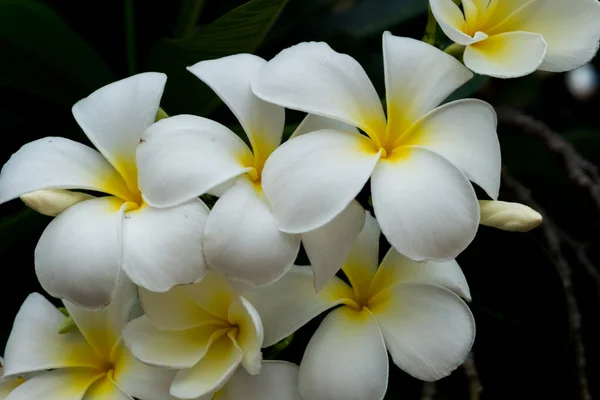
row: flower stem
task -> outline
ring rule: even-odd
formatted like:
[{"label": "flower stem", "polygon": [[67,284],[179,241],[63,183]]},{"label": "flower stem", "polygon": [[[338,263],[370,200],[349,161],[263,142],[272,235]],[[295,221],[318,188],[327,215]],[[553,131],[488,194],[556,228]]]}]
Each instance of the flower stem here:
[{"label": "flower stem", "polygon": [[444,49],[444,52],[451,55],[456,58],[460,59],[462,56],[464,52],[465,48],[465,46],[455,43],[453,43]]},{"label": "flower stem", "polygon": [[423,42],[430,44],[434,46],[436,45],[436,38],[437,22],[433,14],[430,5],[428,8],[428,17],[424,35],[422,39]]}]

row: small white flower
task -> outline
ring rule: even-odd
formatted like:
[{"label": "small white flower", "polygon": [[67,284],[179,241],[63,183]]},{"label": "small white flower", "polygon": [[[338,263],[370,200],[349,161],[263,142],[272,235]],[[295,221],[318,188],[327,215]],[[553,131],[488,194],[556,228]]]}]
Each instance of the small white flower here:
[{"label": "small white flower", "polygon": [[[280,229],[285,232],[300,233],[315,229],[331,221],[352,201],[370,179],[373,206],[382,231],[396,250],[414,260],[447,260],[455,258],[474,239],[479,221],[478,201],[469,179],[478,184],[493,198],[497,198],[500,182],[500,150],[496,132],[496,115],[490,104],[472,99],[455,101],[436,108],[447,96],[474,75],[454,58],[423,42],[394,36],[386,32],[383,36],[383,47],[387,101],[387,119],[375,89],[361,66],[349,56],[335,52],[325,43],[302,43],[281,52],[261,69],[252,83],[253,91],[264,100],[290,108],[341,121],[331,128],[298,135],[275,150],[266,163],[262,176],[263,187]],[[360,134],[356,127],[362,129],[367,135]]]},{"label": "small white flower", "polygon": [[264,102],[253,94],[249,82],[266,61],[251,54],[239,54],[214,60],[200,62],[188,68],[218,95],[238,119],[249,140],[250,147],[227,127],[208,119],[189,115],[181,115],[161,120],[147,130],[137,151],[140,185],[146,202],[155,207],[167,207],[181,204],[207,192],[220,196],[210,213],[205,227],[204,252],[208,265],[234,279],[256,286],[268,284],[280,278],[294,262],[302,239],[316,272],[316,286],[320,287],[338,270],[349,251],[364,222],[364,210],[356,203],[351,203],[337,220],[319,230],[302,235],[280,231],[274,218],[269,204],[262,191],[261,182],[264,163],[281,142],[284,125],[284,108]]},{"label": "small white flower", "polygon": [[122,328],[129,319],[136,297],[136,287],[123,277],[113,303],[99,311],[89,311],[67,301],[63,302],[79,329],[62,335],[58,331],[66,317],[39,293],[32,293],[25,301],[17,315],[6,347],[4,371],[8,376],[20,376],[36,372],[7,396],[6,400],[52,399],[71,400],[131,400],[132,396],[142,400],[162,400],[173,399],[168,393],[169,384],[173,379],[175,372],[145,365],[135,359],[127,349],[120,338]]},{"label": "small white flower", "polygon": [[596,0],[462,0],[463,11],[451,0],[430,0],[431,9],[442,30],[451,40],[466,47],[464,55],[465,65],[476,73],[503,78],[511,78],[526,75],[538,69],[546,71],[563,72],[577,68],[591,60],[597,51],[600,38],[600,3]]},{"label": "small white flower", "polygon": [[165,293],[157,293],[140,289],[140,299],[146,315],[138,318],[127,324],[123,332],[124,339],[134,356],[145,363],[179,370],[170,388],[170,394],[183,399],[194,399],[200,396],[210,397],[227,383],[240,364],[251,374],[259,374],[261,366],[261,348],[263,341],[263,329],[259,315],[251,304],[243,297],[239,296],[224,277],[217,272],[209,270],[201,281],[191,285],[177,286]]},{"label": "small white flower", "polygon": [[[165,291],[176,284],[195,282],[202,277],[204,270],[201,242],[208,209],[199,199],[191,199],[178,207],[161,210],[150,207],[144,203],[138,186],[135,150],[145,129],[154,122],[166,79],[164,74],[145,72],[105,86],[73,106],[73,115],[84,132],[100,152],[81,144],[61,137],[47,137],[27,144],[14,154],[4,166],[0,175],[0,203],[19,197],[45,214],[58,214],[42,234],[35,251],[35,269],[42,287],[53,296],[67,299],[82,306],[97,309],[109,303],[114,294],[121,269],[138,285],[157,291]],[[110,196],[85,198],[68,192],[47,189],[83,189],[105,193]]]},{"label": "small white flower", "polygon": [[396,365],[416,378],[431,381],[446,376],[463,362],[473,343],[475,335],[475,324],[469,308],[459,296],[469,299],[469,289],[460,268],[455,261],[419,263],[410,260],[391,249],[377,269],[380,231],[374,218],[369,217],[343,269],[352,286],[335,277],[317,294],[313,291],[311,271],[306,267],[294,267],[279,282],[244,294],[255,306],[261,316],[265,329],[265,346],[271,345],[286,337],[325,310],[341,305],[327,315],[309,342],[300,365],[299,385],[302,396],[307,399],[322,400],[380,400],[385,396],[388,380],[388,350]]}]

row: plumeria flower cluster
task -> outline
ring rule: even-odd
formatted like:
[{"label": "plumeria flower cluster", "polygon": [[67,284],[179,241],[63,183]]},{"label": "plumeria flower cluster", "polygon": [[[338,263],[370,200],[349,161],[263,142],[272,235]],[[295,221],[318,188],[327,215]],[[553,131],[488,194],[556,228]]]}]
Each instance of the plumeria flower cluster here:
[{"label": "plumeria flower cluster", "polygon": [[[560,71],[580,67],[596,53],[600,31],[591,21],[600,11],[596,0],[574,0],[568,4],[578,17],[564,18],[564,3],[551,0],[462,0],[462,9],[450,0],[430,0],[433,13],[450,39],[465,47],[464,63],[427,43],[383,33],[386,110],[363,68],[350,56],[336,52],[325,43],[302,43],[282,51],[270,61],[246,53],[198,63],[187,69],[210,87],[230,109],[244,130],[246,141],[217,121],[191,115],[156,118],[167,76],[150,71],[102,87],[73,106],[73,116],[96,149],[64,138],[48,137],[26,144],[9,159],[0,173],[0,203],[18,198],[35,210],[54,217],[43,233],[35,250],[35,271],[42,287],[65,304],[60,310],[38,293],[30,294],[18,312],[1,364],[0,399],[107,400],[111,399],[290,400],[380,400],[385,396],[389,371],[388,352],[394,364],[416,378],[429,381],[447,376],[464,361],[475,339],[475,322],[467,304],[471,300],[468,284],[455,258],[472,242],[480,224],[510,231],[528,231],[541,223],[542,216],[525,205],[498,201],[501,161],[494,108],[481,100],[443,101],[477,72],[508,78],[541,69]],[[261,349],[283,341],[313,318],[330,310],[309,342],[300,365],[263,359]],[[286,108],[308,113],[289,139],[282,144]],[[293,265],[303,245],[311,265]],[[369,188],[373,211],[356,199]],[[199,197],[207,194],[219,197],[210,210]],[[478,199],[472,183],[481,187],[489,199]],[[379,258],[381,242],[391,245],[383,260]]]}]

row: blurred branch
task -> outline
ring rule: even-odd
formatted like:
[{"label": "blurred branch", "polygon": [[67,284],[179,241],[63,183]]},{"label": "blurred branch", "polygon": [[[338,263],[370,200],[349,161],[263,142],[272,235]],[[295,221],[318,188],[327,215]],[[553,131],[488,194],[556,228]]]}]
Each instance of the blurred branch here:
[{"label": "blurred branch", "polygon": [[434,400],[435,397],[437,392],[436,383],[434,382],[424,382],[423,384],[421,396],[421,400]]},{"label": "blurred branch", "polygon": [[467,358],[463,364],[464,371],[466,375],[468,383],[469,388],[470,400],[479,400],[481,396],[483,389],[475,364],[473,352],[470,352]]},{"label": "blurred branch", "polygon": [[424,35],[422,39],[423,42],[436,46],[436,38],[437,22],[433,14],[430,5],[428,8],[428,17]]},{"label": "blurred branch", "polygon": [[542,139],[550,150],[562,156],[569,176],[577,185],[587,190],[600,211],[600,175],[596,166],[591,162],[586,159],[567,141],[560,135],[552,130],[542,122],[518,110],[502,108],[498,110],[498,118],[500,122],[520,128],[526,133],[532,136]]},{"label": "blurred branch", "polygon": [[[532,198],[530,189],[526,187],[520,182],[509,174],[507,170],[503,168],[502,173],[502,181],[504,186],[512,190],[521,201],[537,210],[542,215],[544,220],[541,226],[550,251],[556,263],[557,267],[565,292],[570,326],[574,344],[576,363],[575,367],[579,382],[580,396],[580,400],[591,400],[591,396],[586,371],[586,353],[581,331],[581,314],[574,291],[572,280],[572,268],[562,250],[563,243],[575,243],[566,233],[562,231],[548,215],[544,209]],[[498,114],[503,115],[502,118],[506,118],[507,114]]]},{"label": "blurred branch", "polygon": [[176,38],[183,39],[191,37],[194,33],[197,23],[206,0],[184,0],[182,3],[177,20],[174,34]]},{"label": "blurred branch", "polygon": [[125,0],[124,5],[124,10],[126,42],[127,61],[128,67],[128,73],[130,76],[135,74],[137,70],[136,51],[135,26],[135,13],[134,4],[133,0]]}]

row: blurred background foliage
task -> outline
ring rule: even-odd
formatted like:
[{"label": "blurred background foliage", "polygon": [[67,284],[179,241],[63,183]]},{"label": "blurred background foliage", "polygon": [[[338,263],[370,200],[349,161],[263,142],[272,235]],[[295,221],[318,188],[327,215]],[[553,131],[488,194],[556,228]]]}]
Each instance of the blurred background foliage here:
[{"label": "blurred background foliage", "polygon": [[[449,377],[426,385],[392,366],[387,399],[589,399],[600,396],[599,364],[600,360],[600,276],[597,265],[599,259],[600,181],[597,170],[600,153],[600,94],[594,93],[584,99],[573,96],[565,82],[565,74],[536,73],[524,78],[504,81],[477,76],[451,98],[470,96],[483,99],[497,107],[504,168],[502,200],[525,202],[545,214],[545,224],[531,233],[507,233],[482,226],[474,242],[458,259],[470,284],[478,333],[469,361]],[[61,136],[89,143],[71,116],[71,106],[97,88],[137,72],[162,71],[169,75],[162,107],[171,115],[187,113],[210,117],[240,131],[236,119],[207,88],[184,68],[199,61],[242,52],[254,53],[268,59],[286,47],[302,41],[327,41],[335,50],[353,55],[363,66],[380,92],[384,94],[381,43],[382,31],[421,39],[427,19],[427,0],[210,0],[150,1],[0,0],[0,127],[2,134],[0,161],[2,165],[22,144],[46,136]],[[28,293],[41,290],[33,272],[33,249],[49,218],[33,213],[18,200],[0,206],[0,253],[3,265],[3,289],[0,341],[5,344],[15,314]],[[316,324],[315,320],[297,332],[290,344],[276,356],[298,362]],[[288,111],[286,132],[291,133],[303,114]],[[440,47],[447,44],[442,34],[437,36]],[[598,57],[593,63],[600,68]]]}]

